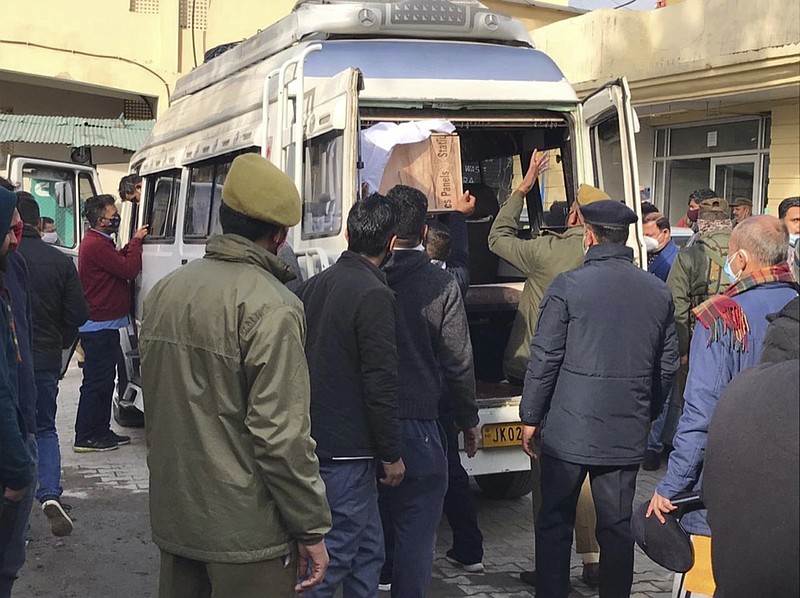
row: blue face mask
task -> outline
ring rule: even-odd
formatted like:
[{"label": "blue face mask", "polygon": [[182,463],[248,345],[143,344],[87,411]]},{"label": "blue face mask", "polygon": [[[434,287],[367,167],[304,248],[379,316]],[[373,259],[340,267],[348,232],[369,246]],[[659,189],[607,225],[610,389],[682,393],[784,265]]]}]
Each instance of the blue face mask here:
[{"label": "blue face mask", "polygon": [[738,251],[726,258],[726,262],[724,267],[724,271],[728,278],[731,283],[735,283],[738,279],[741,274],[741,272],[737,275],[733,273],[732,269],[731,264],[732,259],[738,254]]}]

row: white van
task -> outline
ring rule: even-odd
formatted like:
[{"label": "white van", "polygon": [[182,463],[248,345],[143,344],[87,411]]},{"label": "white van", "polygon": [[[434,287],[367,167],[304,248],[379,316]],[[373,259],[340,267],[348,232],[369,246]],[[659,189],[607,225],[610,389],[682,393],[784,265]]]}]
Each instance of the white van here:
[{"label": "white van", "polygon": [[[489,253],[486,237],[498,204],[511,190],[513,173],[525,170],[534,148],[549,150],[558,166],[548,174],[545,201],[572,201],[579,182],[601,187],[640,213],[634,139],[635,118],[625,80],[609,83],[582,103],[552,59],[534,48],[522,24],[473,0],[416,0],[412,2],[366,2],[305,0],[284,19],[190,72],[177,83],[170,107],[158,121],[143,148],[132,157],[131,169],[144,177],[144,194],[138,213],[124,215],[121,242],[142,224],[152,225],[144,246],[144,264],[136,299],[136,318],[141,317],[142,300],[157,280],[189,261],[202,257],[208,236],[219,231],[218,214],[221,188],[233,158],[244,152],[259,152],[293,177],[303,201],[303,219],[290,233],[289,240],[309,276],[333,263],[346,247],[343,222],[361,187],[360,132],[377,123],[443,119],[453,123],[460,138],[466,188],[481,186],[478,209],[468,223],[473,285],[466,299],[476,363],[483,443],[476,457],[463,463],[485,491],[493,496],[518,496],[530,490],[530,463],[520,448],[519,389],[502,382],[502,357],[524,279],[520,272]],[[528,234],[537,235],[543,210],[538,184],[528,197]],[[131,382],[123,401],[143,407],[135,350],[129,365]],[[639,261],[644,254],[641,228],[637,223],[632,239]]]}]

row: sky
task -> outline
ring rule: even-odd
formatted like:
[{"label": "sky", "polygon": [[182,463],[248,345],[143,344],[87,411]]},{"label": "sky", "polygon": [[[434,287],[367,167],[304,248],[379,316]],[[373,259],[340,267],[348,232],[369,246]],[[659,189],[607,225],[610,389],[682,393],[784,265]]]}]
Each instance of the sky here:
[{"label": "sky", "polygon": [[[570,0],[569,4],[574,7],[591,10],[601,8],[613,8],[619,5],[625,4],[628,0]],[[625,8],[629,9],[647,10],[655,8],[656,0],[636,0]]]}]

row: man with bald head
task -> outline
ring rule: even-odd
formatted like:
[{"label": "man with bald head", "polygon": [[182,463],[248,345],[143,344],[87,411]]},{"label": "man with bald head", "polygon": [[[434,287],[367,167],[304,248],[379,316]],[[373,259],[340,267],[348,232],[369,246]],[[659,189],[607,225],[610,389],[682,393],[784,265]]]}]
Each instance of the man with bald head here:
[{"label": "man with bald head", "polygon": [[[706,301],[694,310],[697,321],[689,353],[689,375],[684,396],[685,406],[674,440],[666,475],[657,487],[648,510],[648,516],[655,516],[663,523],[663,514],[676,509],[670,500],[682,493],[699,491],[709,424],[721,393],[736,374],[744,369],[758,364],[768,324],[767,315],[778,311],[797,295],[797,285],[786,262],[787,231],[781,221],[772,216],[754,216],[740,223],[731,234],[728,257],[724,269],[731,283],[725,292]],[[706,510],[699,510],[684,515],[680,521],[689,534],[709,537],[711,533],[706,521]],[[710,542],[694,539],[697,564],[710,559]]]}]

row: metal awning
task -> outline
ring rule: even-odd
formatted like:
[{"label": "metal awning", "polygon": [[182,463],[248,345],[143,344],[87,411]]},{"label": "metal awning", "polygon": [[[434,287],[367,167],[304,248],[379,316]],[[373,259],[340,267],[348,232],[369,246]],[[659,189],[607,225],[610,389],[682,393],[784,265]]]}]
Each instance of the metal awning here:
[{"label": "metal awning", "polygon": [[75,147],[114,147],[134,151],[140,149],[155,123],[155,120],[126,120],[121,116],[116,119],[98,119],[78,117],[31,115],[0,114],[0,142],[17,142],[59,144]]}]

